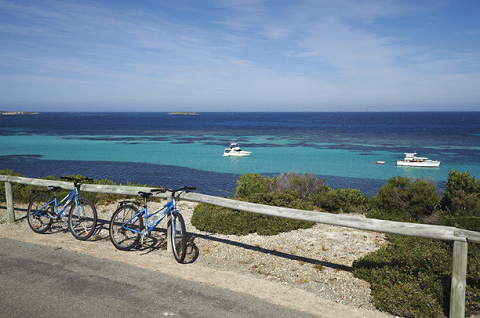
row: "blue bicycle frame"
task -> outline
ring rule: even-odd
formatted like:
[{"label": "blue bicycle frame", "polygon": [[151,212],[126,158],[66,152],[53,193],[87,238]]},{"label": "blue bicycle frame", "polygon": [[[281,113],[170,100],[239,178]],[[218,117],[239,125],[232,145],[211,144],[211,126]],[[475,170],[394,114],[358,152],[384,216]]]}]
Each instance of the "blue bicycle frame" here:
[{"label": "blue bicycle frame", "polygon": [[[122,225],[122,228],[140,234],[145,234],[145,232],[149,233],[171,212],[177,211],[175,207],[175,199],[173,199],[167,203],[161,208],[150,214],[148,213],[146,205],[142,210],[137,213],[130,219]],[[144,214],[144,227],[141,231],[127,226],[131,221],[133,225],[137,223],[138,219],[142,217]],[[148,219],[159,213],[162,213],[161,217],[157,220],[150,226],[148,226]],[[172,221],[172,231],[175,231],[174,224]]]},{"label": "blue bicycle frame", "polygon": [[[52,204],[53,202],[55,208],[54,213],[59,217],[63,218],[66,209],[72,201],[73,200],[74,201],[78,212],[78,201],[79,197],[78,192],[76,187],[74,187],[74,189],[68,194],[59,202],[57,204],[57,199],[56,192],[54,198],[54,199],[49,202],[39,209],[36,213],[36,214],[40,216],[41,214],[40,212],[48,206]],[[62,205],[65,201],[65,203],[60,211],[58,211],[58,207]],[[47,217],[51,217],[53,216],[47,215]]]}]

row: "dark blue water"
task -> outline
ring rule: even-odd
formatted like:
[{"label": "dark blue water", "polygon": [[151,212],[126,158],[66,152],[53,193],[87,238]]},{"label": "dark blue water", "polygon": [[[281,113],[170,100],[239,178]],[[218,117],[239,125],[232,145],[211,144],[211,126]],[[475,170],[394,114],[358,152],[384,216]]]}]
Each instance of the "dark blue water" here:
[{"label": "dark blue water", "polygon": [[[325,178],[327,184],[335,188],[345,187],[358,188],[370,197],[391,177],[399,175],[434,180],[442,188],[450,170],[468,171],[475,176],[480,176],[480,112],[420,112],[416,113],[201,113],[195,116],[173,116],[163,113],[43,113],[35,115],[0,116],[0,169],[9,168],[31,177],[43,177],[48,175],[81,174],[99,178],[106,178],[123,183],[130,182],[155,185],[174,186],[188,185],[195,186],[203,193],[218,195],[230,195],[234,193],[237,178],[243,173],[257,172],[267,174],[294,172],[309,172]],[[414,152],[442,162],[440,168],[396,168],[395,161],[403,157],[403,152]],[[253,152],[249,158],[223,158],[220,153],[232,141],[239,142],[242,147]],[[387,164],[380,166],[374,163],[383,159]]]}]

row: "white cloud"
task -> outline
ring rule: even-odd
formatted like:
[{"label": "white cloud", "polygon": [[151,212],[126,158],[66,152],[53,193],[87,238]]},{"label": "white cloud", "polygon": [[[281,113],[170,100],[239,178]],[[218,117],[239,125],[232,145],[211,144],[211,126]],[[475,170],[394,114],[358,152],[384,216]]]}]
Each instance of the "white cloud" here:
[{"label": "white cloud", "polygon": [[185,2],[149,8],[140,3],[111,7],[101,4],[59,1],[20,3],[0,0],[0,8],[4,11],[0,31],[0,85],[9,89],[4,98],[13,101],[23,78],[32,89],[31,100],[44,95],[40,91],[56,91],[68,103],[68,96],[75,100],[77,91],[84,103],[102,101],[136,101],[148,104],[221,105],[231,105],[235,108],[259,104],[275,109],[279,105],[296,110],[299,104],[309,109],[318,105],[332,105],[337,108],[347,105],[351,108],[390,104],[432,105],[436,102],[462,101],[467,104],[480,99],[479,55],[475,52],[457,52],[410,44],[408,36],[391,36],[376,31],[374,24],[379,19],[393,19],[435,13],[436,7],[429,2],[367,1],[306,1],[284,2],[245,0],[209,2],[207,8],[196,2]]}]

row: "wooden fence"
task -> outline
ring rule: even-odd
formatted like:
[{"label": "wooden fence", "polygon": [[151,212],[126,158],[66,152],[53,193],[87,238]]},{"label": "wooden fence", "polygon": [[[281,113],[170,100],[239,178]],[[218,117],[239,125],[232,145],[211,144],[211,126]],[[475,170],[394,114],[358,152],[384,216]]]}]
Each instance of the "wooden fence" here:
[{"label": "wooden fence", "polygon": [[[451,292],[450,297],[450,318],[465,317],[465,296],[468,242],[480,243],[480,233],[446,226],[433,225],[399,222],[364,218],[351,216],[270,206],[240,201],[190,192],[182,194],[182,200],[201,202],[232,209],[261,214],[295,219],[376,232],[424,238],[435,239],[454,242]],[[9,223],[15,221],[12,187],[11,182],[39,186],[45,186],[49,185],[58,186],[69,190],[73,189],[73,183],[69,182],[0,175],[0,181],[5,182],[5,188],[8,218]],[[120,186],[83,184],[80,189],[87,192],[106,193],[122,195],[137,195],[138,191],[149,192],[151,188],[127,186]],[[169,198],[169,194],[159,194],[154,197]]]}]

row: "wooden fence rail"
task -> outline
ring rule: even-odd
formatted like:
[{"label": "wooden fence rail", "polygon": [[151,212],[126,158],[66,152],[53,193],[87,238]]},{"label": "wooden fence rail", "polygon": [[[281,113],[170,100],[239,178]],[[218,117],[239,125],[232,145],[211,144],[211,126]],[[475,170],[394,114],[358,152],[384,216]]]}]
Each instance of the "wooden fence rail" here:
[{"label": "wooden fence rail", "polygon": [[[465,317],[465,297],[468,242],[480,243],[480,233],[446,226],[400,222],[372,219],[343,215],[270,206],[240,201],[190,192],[182,194],[182,200],[206,203],[214,205],[248,212],[314,222],[376,232],[424,238],[435,239],[454,242],[453,255],[452,282],[450,300],[450,318]],[[71,182],[36,179],[21,177],[0,175],[0,181],[5,182],[8,222],[14,222],[14,215],[13,196],[11,182],[39,186],[45,186],[49,185],[58,186],[69,190],[73,189],[73,183]],[[138,191],[149,192],[151,188],[127,186],[83,184],[80,191],[126,195],[137,195]],[[168,198],[169,194],[158,193],[154,197]]]}]

